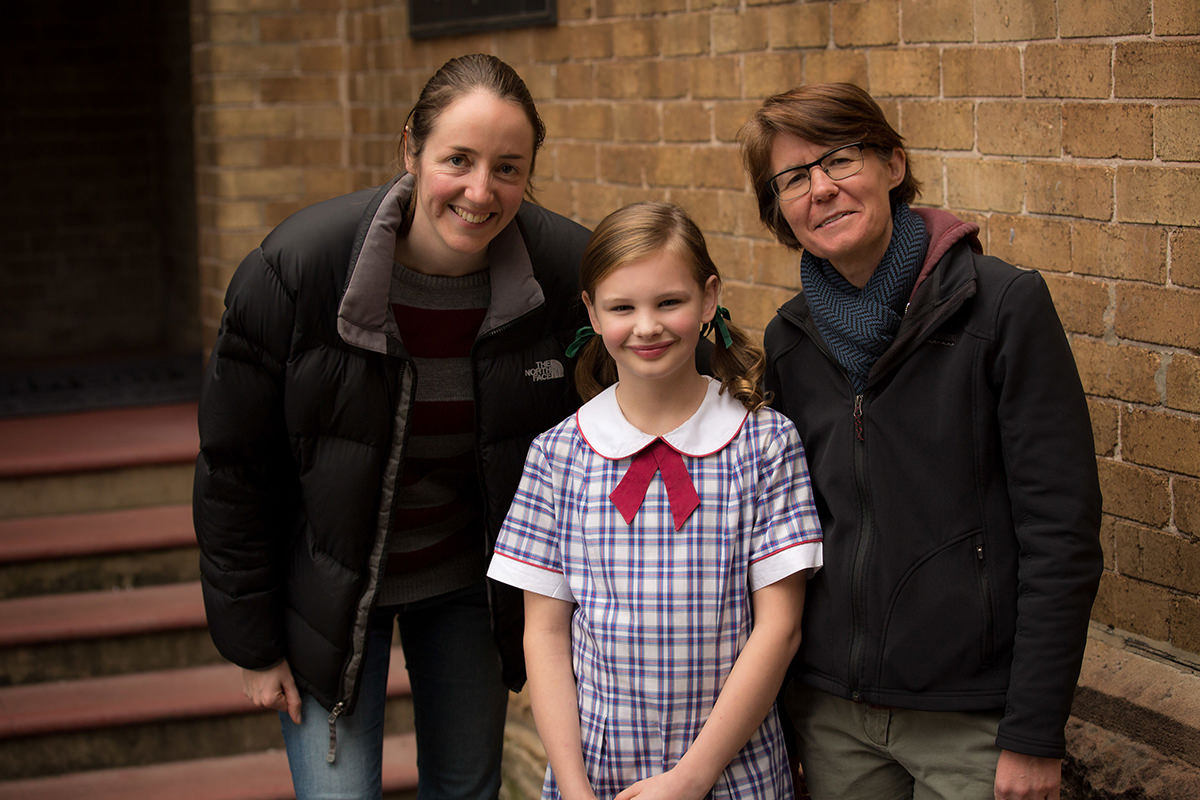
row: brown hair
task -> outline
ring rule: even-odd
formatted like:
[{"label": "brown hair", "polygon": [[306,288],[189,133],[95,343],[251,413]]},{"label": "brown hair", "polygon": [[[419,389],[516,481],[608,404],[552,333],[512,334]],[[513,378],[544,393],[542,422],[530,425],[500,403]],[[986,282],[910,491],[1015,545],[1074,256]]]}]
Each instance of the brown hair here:
[{"label": "brown hair", "polygon": [[[805,85],[767,98],[739,133],[744,164],[756,195],[760,219],[782,244],[795,250],[801,247],[790,227],[779,212],[778,199],[770,185],[772,174],[770,159],[773,143],[778,134],[787,133],[816,144],[834,146],[859,141],[887,160],[897,148],[904,151],[903,138],[888,122],[879,106],[866,91],[849,82]],[[906,158],[905,174],[901,182],[890,191],[891,204],[910,203],[920,194],[920,184],[912,174]]]},{"label": "brown hair", "polygon": [[427,81],[406,120],[399,150],[400,163],[404,164],[405,146],[413,157],[419,156],[441,113],[459,98],[478,90],[485,90],[504,100],[517,104],[525,113],[533,130],[533,153],[530,165],[531,180],[525,193],[532,199],[532,176],[537,152],[545,140],[546,129],[526,84],[512,67],[497,57],[487,54],[469,54],[450,59]]},{"label": "brown hair", "polygon": [[[702,232],[679,206],[665,202],[642,202],[628,205],[611,213],[595,228],[582,257],[580,276],[580,289],[591,297],[599,283],[617,268],[670,248],[690,262],[698,285],[705,286],[711,276],[721,277],[709,253]],[[728,391],[750,411],[756,411],[767,403],[759,386],[765,364],[762,350],[734,325],[727,323],[732,345],[726,347],[720,335],[716,334],[711,362],[713,375],[722,382],[722,391]],[[575,369],[576,388],[585,402],[618,380],[616,364],[597,335],[589,340],[580,352]]]}]

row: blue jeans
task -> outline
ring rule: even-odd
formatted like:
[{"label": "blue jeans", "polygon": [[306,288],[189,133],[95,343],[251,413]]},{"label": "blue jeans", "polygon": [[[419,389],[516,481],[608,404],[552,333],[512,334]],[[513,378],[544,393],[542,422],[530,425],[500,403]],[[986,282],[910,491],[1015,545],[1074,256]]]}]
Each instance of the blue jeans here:
[{"label": "blue jeans", "polygon": [[[418,757],[418,800],[493,800],[498,796],[507,692],[501,679],[498,653],[493,642],[486,591],[482,585],[386,610],[395,613],[411,684]],[[377,614],[369,631],[355,712],[337,718],[337,759],[331,764],[325,760],[329,744],[328,712],[308,693],[302,693],[302,725],[294,725],[286,714],[279,714],[297,800],[368,800],[381,797],[382,752],[386,690],[392,631],[392,614]]]}]

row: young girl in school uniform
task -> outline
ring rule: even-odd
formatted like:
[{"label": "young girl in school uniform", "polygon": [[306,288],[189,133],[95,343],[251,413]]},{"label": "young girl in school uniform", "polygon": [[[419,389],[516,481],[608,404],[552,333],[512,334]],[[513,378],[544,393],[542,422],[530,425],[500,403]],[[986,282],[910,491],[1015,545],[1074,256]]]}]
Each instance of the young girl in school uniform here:
[{"label": "young girl in school uniform", "polygon": [[[793,791],[774,699],[799,640],[805,580],[822,563],[821,534],[802,446],[789,420],[765,407],[758,385],[763,363],[760,350],[732,325],[718,302],[721,281],[699,230],[681,209],[668,203],[640,203],[617,210],[598,225],[583,256],[580,285],[593,330],[583,329],[575,380],[586,405],[532,443],[519,489],[498,539],[488,576],[524,589],[526,663],[534,717],[550,761],[542,798],[598,800],[719,798],[791,800]],[[695,360],[698,339],[715,330],[711,378],[698,373]]]}]

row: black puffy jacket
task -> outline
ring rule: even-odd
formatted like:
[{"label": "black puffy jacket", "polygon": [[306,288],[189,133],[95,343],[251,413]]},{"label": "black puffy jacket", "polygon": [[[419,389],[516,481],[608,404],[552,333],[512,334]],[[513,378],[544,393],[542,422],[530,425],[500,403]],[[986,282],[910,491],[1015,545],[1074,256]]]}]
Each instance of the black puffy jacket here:
[{"label": "black puffy jacket", "polygon": [[775,393],[775,406],[795,422],[804,443],[824,532],[824,568],[808,583],[801,650],[794,666],[805,684],[855,701],[927,711],[1004,709],[997,746],[1029,755],[1062,757],[1067,719],[1103,561],[1098,537],[1101,503],[1088,410],[1068,344],[1042,277],[976,253],[961,236],[974,232],[945,213],[922,211],[933,235],[927,277],[918,285],[893,343],[872,368],[864,392],[858,396],[817,332],[802,294],[785,305],[766,329],[767,388]]},{"label": "black puffy jacket", "polygon": [[[204,380],[199,416],[201,446],[194,485],[194,516],[208,624],[215,644],[224,657],[245,668],[266,668],[286,658],[299,685],[328,708],[353,709],[367,623],[385,556],[394,487],[404,455],[406,427],[418,378],[400,340],[388,300],[395,238],[412,180],[401,175],[385,185],[316,204],[287,218],[241,263],[227,290],[225,311]],[[476,409],[476,453],[487,523],[478,545],[489,554],[518,482],[530,440],[571,413],[578,404],[564,351],[584,317],[578,289],[578,265],[589,234],[585,228],[535,205],[524,202],[515,221],[490,244],[491,303],[472,352]],[[506,682],[515,689],[523,682],[521,594],[489,585],[494,625]]]}]

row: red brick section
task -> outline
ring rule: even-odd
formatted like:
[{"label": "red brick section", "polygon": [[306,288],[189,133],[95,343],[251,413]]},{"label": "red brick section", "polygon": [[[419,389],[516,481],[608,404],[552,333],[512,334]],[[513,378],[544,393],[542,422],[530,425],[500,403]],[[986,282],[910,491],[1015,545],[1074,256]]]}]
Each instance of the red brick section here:
[{"label": "red brick section", "polygon": [[119,591],[101,591],[19,597],[0,601],[0,646],[18,646],[80,638],[84,639],[181,629],[206,626],[200,583],[196,582],[144,587]]},{"label": "red brick section", "polygon": [[[286,800],[294,797],[284,750],[271,751],[223,758],[209,758],[148,766],[95,771],[0,783],[0,800],[80,800],[130,800],[134,798],[170,798],[174,800]],[[417,782],[415,737],[411,734],[385,737],[383,755],[383,788],[385,793],[415,789]]]},{"label": "red brick section", "polygon": [[[104,727],[231,714],[254,713],[258,710],[243,696],[240,669],[230,664],[213,665],[0,688],[0,706],[5,712],[0,718],[0,738],[31,736],[55,732],[88,730]],[[400,648],[394,648],[388,682],[388,697],[407,696],[410,692],[407,671],[404,667]]]},{"label": "red brick section", "polygon": [[185,547],[196,543],[190,505],[173,505],[84,514],[71,514],[0,520],[0,563],[7,563],[157,549]]},{"label": "red brick section", "polygon": [[195,403],[174,404],[0,420],[0,479],[17,477],[181,462],[195,459],[199,445]]}]

